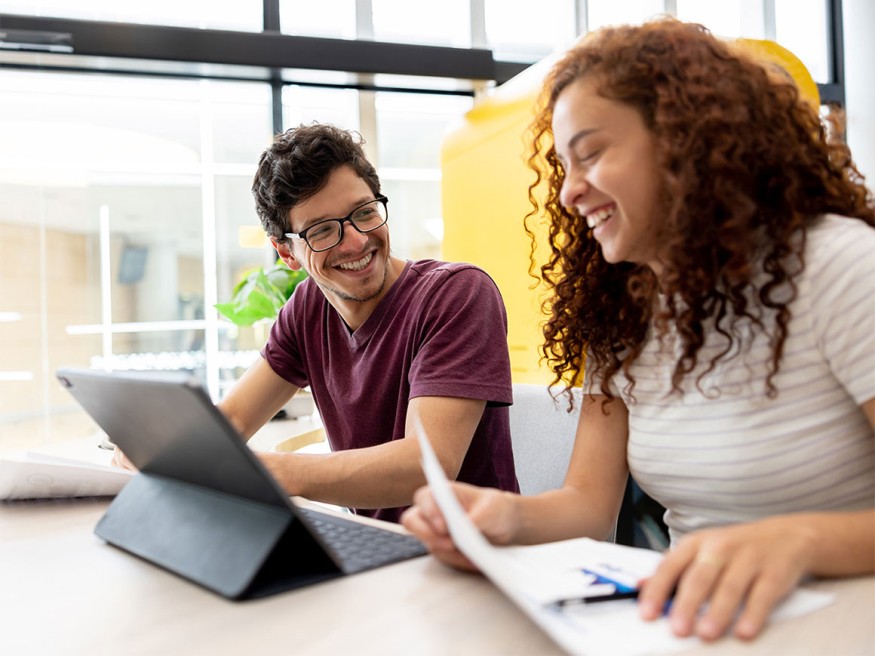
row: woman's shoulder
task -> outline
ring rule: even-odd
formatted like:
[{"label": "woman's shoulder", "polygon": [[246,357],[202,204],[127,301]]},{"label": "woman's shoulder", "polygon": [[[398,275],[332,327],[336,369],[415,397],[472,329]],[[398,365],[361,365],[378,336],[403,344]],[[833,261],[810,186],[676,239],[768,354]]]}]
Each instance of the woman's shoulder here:
[{"label": "woman's shoulder", "polygon": [[826,240],[827,236],[844,235],[850,235],[856,238],[866,239],[875,239],[875,227],[860,219],[836,214],[821,214],[807,228],[808,235],[814,237],[815,241]]},{"label": "woman's shoulder", "polygon": [[804,268],[800,278],[801,285],[811,291],[813,304],[820,299],[830,299],[836,303],[838,298],[853,303],[861,302],[861,295],[865,296],[875,289],[875,228],[861,220],[832,214],[828,214],[820,217],[807,228],[804,258]]},{"label": "woman's shoulder", "polygon": [[807,227],[806,248],[806,265],[827,264],[838,256],[844,256],[845,261],[865,256],[871,258],[875,244],[875,227],[859,219],[833,214],[823,214]]}]

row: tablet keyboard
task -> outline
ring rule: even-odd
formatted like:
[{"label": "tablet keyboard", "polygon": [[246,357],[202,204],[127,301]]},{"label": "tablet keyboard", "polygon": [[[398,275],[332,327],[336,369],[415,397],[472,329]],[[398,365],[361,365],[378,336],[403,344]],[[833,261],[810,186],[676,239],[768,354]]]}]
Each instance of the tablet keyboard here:
[{"label": "tablet keyboard", "polygon": [[415,537],[305,508],[297,508],[298,512],[304,515],[310,525],[341,560],[343,571],[349,574],[424,555],[427,551],[422,543]]}]

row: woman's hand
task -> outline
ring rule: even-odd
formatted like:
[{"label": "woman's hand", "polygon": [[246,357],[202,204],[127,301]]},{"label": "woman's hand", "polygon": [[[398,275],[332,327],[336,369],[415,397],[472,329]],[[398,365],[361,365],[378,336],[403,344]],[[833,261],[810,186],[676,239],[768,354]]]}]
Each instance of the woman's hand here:
[{"label": "woman's hand", "polygon": [[[495,489],[478,487],[462,483],[450,483],[454,492],[471,520],[492,543],[505,544],[510,542],[518,527],[519,519],[515,502],[517,495]],[[414,494],[414,504],[401,516],[401,523],[422,541],[433,555],[446,564],[463,570],[477,571],[476,567],[458,550],[449,534],[446,522],[428,487],[422,487]]]},{"label": "woman's hand", "polygon": [[713,640],[723,635],[737,617],[733,633],[741,639],[752,639],[760,633],[773,607],[798,584],[803,575],[810,571],[818,533],[805,519],[804,515],[788,515],[761,520],[756,522],[699,531],[684,538],[666,557],[652,576],[642,584],[639,600],[639,608],[643,619],[654,619],[660,615],[673,590],[675,594],[669,615],[671,629],[676,635],[687,636],[694,633],[704,640]]}]

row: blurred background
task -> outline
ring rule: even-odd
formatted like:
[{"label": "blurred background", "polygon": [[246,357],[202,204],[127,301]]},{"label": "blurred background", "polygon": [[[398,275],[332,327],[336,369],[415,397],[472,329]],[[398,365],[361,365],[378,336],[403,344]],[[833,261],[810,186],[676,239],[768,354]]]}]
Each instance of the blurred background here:
[{"label": "blurred background", "polygon": [[238,0],[232,3],[156,0],[148,2],[0,0],[0,450],[35,446],[81,436],[94,428],[53,378],[58,366],[187,371],[200,378],[216,401],[257,356],[268,326],[239,327],[224,320],[214,310],[250,267],[273,264],[275,255],[260,229],[249,190],[258,156],[279,130],[304,122],[330,122],[362,132],[389,199],[393,250],[400,258],[444,258],[441,149],[445,138],[475,106],[532,65],[571,44],[581,34],[607,24],[641,22],[662,12],[702,23],[721,36],[773,39],[798,55],[816,81],[824,107],[842,108],[847,117],[847,138],[863,172],[875,172],[871,84],[866,82],[875,54],[862,26],[875,24],[870,0],[443,0],[434,3],[397,0]]}]

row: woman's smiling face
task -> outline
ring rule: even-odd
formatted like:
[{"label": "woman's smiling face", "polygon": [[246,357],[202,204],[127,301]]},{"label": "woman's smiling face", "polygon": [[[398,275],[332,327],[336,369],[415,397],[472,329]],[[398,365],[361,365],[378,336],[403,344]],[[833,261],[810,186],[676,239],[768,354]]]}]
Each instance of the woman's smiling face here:
[{"label": "woman's smiling face", "polygon": [[639,112],[631,106],[607,99],[598,94],[595,81],[582,77],[568,86],[558,95],[553,112],[552,125],[556,154],[566,174],[559,198],[565,207],[585,217],[594,237],[600,245],[605,260],[612,263],[631,262],[646,264],[659,273],[657,245],[661,226],[660,205],[660,177],[657,165],[655,141]]}]

